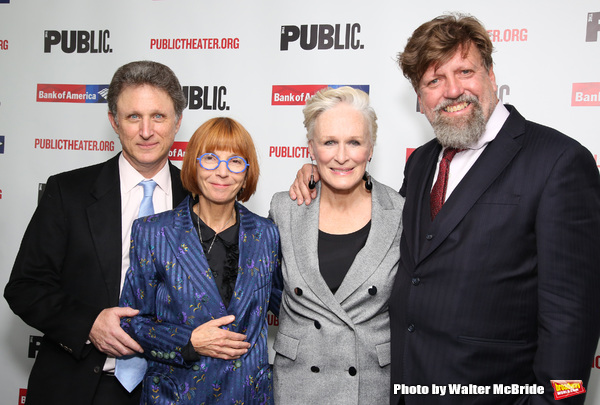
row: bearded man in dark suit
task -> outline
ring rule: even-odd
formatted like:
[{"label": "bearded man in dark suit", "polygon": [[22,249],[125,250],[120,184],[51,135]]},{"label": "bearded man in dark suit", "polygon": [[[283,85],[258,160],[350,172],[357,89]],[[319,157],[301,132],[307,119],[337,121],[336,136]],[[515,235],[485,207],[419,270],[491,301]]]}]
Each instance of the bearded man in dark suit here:
[{"label": "bearded man in dark suit", "polygon": [[[499,104],[492,58],[492,44],[485,28],[472,16],[444,15],[422,25],[413,33],[399,59],[401,68],[417,93],[420,109],[432,125],[436,138],[414,151],[406,164],[401,194],[405,197],[400,265],[390,303],[392,347],[392,404],[554,404],[552,380],[581,380],[586,386],[600,331],[600,177],[592,154],[576,141],[555,130],[526,120],[513,106]],[[446,387],[450,384],[472,384],[490,389],[468,395],[431,395],[433,384]],[[402,386],[429,386],[430,395],[402,395]],[[494,384],[517,385],[519,390],[493,391]],[[583,403],[585,394],[564,399],[564,403]]]}]

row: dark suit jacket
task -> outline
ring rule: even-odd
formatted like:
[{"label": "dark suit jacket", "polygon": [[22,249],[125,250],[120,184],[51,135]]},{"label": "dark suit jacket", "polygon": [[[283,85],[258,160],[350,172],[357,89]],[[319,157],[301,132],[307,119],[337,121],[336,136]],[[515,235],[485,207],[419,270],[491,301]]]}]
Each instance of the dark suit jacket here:
[{"label": "dark suit jacket", "polygon": [[[433,223],[429,218],[429,195],[440,145],[434,140],[417,149],[407,162],[401,194],[405,196],[400,266],[390,302],[392,342],[392,384],[423,385],[476,384],[493,388],[493,384],[536,384],[545,386],[545,395],[469,396],[404,395],[405,404],[472,404],[555,403],[550,379],[578,379],[587,384],[600,329],[600,185],[598,169],[591,154],[576,141],[552,129],[527,121],[510,105],[510,115],[503,127],[450,196]],[[560,403],[582,403],[585,395],[577,395]],[[399,403],[397,394],[392,402]]]},{"label": "dark suit jacket", "polygon": [[[104,163],[52,176],[48,179],[44,194],[25,233],[4,295],[13,311],[29,325],[45,334],[29,379],[27,398],[27,404],[90,404],[97,386],[106,356],[86,342],[95,319],[103,309],[118,305],[120,286],[121,262],[121,206],[118,155]],[[174,206],[184,199],[186,193],[182,186],[178,169],[170,165]]]}]

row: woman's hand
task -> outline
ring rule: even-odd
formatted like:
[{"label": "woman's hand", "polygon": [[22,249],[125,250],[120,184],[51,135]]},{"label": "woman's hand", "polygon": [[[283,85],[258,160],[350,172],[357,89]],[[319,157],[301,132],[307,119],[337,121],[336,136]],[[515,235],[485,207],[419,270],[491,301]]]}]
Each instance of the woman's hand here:
[{"label": "woman's hand", "polygon": [[235,320],[235,315],[229,315],[205,323],[198,327],[193,331],[190,339],[195,351],[201,355],[228,360],[237,359],[247,352],[251,344],[244,341],[248,336],[222,329],[221,326],[228,325]]}]

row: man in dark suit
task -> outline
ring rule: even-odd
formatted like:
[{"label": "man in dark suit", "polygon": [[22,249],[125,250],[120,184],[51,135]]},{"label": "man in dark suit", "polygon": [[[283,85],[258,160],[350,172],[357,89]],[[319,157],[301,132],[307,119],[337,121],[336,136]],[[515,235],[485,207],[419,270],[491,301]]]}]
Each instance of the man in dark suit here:
[{"label": "man in dark suit", "polygon": [[187,194],[181,184],[179,170],[168,162],[168,154],[180,125],[186,102],[178,79],[167,66],[154,62],[144,61],[129,63],[119,68],[113,77],[108,92],[109,120],[122,145],[122,153],[104,163],[50,176],[44,194],[25,233],[4,295],[13,311],[28,324],[45,334],[29,378],[26,404],[139,404],[139,388],[130,395],[113,376],[114,358],[141,351],[141,347],[120,328],[120,317],[136,315],[137,310],[117,307],[124,271],[129,263],[129,234],[133,220],[137,217],[143,194],[139,181],[152,178],[157,184],[153,194],[153,205],[156,212],[177,206]]},{"label": "man in dark suit", "polygon": [[[392,342],[392,404],[530,404],[555,403],[551,380],[581,380],[586,386],[600,331],[600,181],[593,156],[576,141],[552,129],[526,120],[512,106],[499,104],[492,59],[492,44],[484,27],[474,17],[446,15],[419,26],[398,58],[404,74],[411,82],[417,94],[421,111],[431,124],[437,137],[413,152],[406,164],[401,194],[407,198],[403,216],[404,233],[401,242],[401,260],[390,303]],[[468,395],[453,395],[448,391],[458,385],[477,385],[466,388]],[[564,399],[564,403],[583,403],[585,394]],[[418,385],[429,387],[429,395],[414,395]],[[433,394],[434,385],[446,388],[446,396]]]},{"label": "man in dark suit", "polygon": [[[399,59],[404,75],[410,80],[418,96],[420,108],[433,127],[436,138],[414,151],[406,164],[401,192],[405,199],[400,264],[390,301],[392,372],[392,404],[555,404],[551,380],[580,380],[586,387],[600,331],[600,177],[593,156],[578,142],[550,128],[525,120],[513,106],[499,104],[491,54],[493,47],[486,29],[473,17],[448,15],[436,18],[416,29]],[[289,193],[301,203],[314,197],[304,185],[311,169],[304,168]],[[562,399],[561,403],[584,403],[585,393]]]}]

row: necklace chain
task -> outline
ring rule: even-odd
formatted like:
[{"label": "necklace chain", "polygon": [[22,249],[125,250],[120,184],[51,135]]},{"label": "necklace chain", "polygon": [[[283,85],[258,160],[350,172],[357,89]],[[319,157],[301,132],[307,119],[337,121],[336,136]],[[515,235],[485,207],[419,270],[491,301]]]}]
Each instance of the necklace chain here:
[{"label": "necklace chain", "polygon": [[[217,237],[218,233],[222,232],[225,228],[235,216],[235,208],[234,210],[233,208],[231,217],[228,220],[221,228],[218,232],[215,232],[210,245],[206,254],[210,254],[212,248]],[[201,244],[203,240],[202,236],[200,222],[200,213],[199,204],[198,207],[197,220],[199,239],[200,237],[200,239]]]}]

